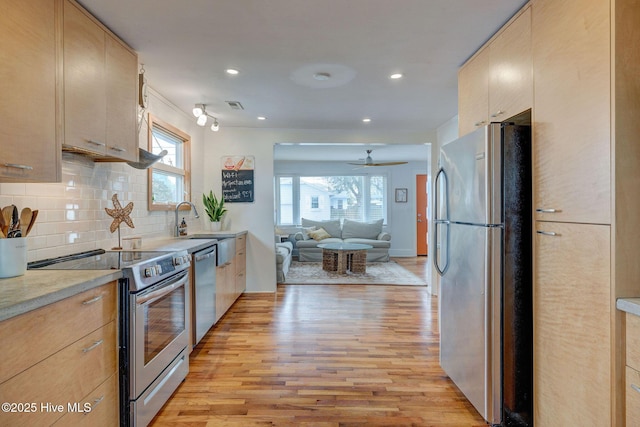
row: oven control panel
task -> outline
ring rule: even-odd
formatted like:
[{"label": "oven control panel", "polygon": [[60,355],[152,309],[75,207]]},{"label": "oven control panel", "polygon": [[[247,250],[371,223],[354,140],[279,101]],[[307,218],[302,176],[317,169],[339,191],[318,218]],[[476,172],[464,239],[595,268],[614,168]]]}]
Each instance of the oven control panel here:
[{"label": "oven control panel", "polygon": [[189,255],[179,255],[169,259],[170,258],[159,260],[157,263],[149,265],[145,265],[143,273],[144,277],[152,277],[157,276],[175,271],[179,267],[184,265],[188,265],[190,261]]},{"label": "oven control panel", "polygon": [[181,251],[173,253],[167,253],[123,270],[124,276],[129,279],[131,291],[138,291],[161,281],[190,267],[191,256],[186,251]]}]

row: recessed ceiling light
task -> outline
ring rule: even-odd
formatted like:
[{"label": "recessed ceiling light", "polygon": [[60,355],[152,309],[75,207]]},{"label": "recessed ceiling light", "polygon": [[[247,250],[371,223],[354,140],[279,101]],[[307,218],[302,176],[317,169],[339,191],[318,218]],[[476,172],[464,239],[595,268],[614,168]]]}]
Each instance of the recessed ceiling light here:
[{"label": "recessed ceiling light", "polygon": [[331,78],[331,74],[326,72],[318,72],[313,75],[313,77],[314,79],[320,81],[326,81],[330,79]]},{"label": "recessed ceiling light", "polygon": [[394,73],[389,76],[390,79],[399,79],[403,77],[403,74],[401,73]]},{"label": "recessed ceiling light", "polygon": [[266,120],[266,117],[264,116],[258,116],[257,119],[260,120]]},{"label": "recessed ceiling light", "polygon": [[361,120],[365,123],[367,123],[371,122],[371,119],[370,118],[364,118]]},{"label": "recessed ceiling light", "polygon": [[231,75],[235,75],[239,74],[239,70],[230,68],[226,70],[226,73]]}]

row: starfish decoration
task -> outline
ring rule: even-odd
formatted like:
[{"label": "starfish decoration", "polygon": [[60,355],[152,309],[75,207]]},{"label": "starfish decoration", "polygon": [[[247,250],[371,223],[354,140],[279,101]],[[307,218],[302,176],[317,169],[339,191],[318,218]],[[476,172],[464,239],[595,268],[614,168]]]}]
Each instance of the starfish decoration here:
[{"label": "starfish decoration", "polygon": [[122,222],[124,222],[131,228],[135,228],[135,227],[129,215],[132,211],[133,207],[133,202],[129,202],[125,208],[122,207],[117,197],[117,193],[112,196],[112,200],[114,207],[114,209],[105,208],[106,213],[110,216],[114,218],[110,228],[111,233],[115,232],[119,227]]}]

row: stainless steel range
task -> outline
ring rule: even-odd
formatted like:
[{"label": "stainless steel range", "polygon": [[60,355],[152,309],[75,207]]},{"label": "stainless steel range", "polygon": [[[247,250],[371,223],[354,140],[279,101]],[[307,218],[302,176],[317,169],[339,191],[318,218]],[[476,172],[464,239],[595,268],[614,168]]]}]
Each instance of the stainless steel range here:
[{"label": "stainless steel range", "polygon": [[189,271],[191,260],[187,251],[167,252],[112,252],[97,250],[73,255],[30,263],[27,268],[95,270],[122,269],[123,277],[120,281],[120,328],[119,332],[120,350],[120,374],[121,424],[128,426],[147,426],[188,373],[188,356],[187,347],[189,343],[187,320],[189,309]]}]

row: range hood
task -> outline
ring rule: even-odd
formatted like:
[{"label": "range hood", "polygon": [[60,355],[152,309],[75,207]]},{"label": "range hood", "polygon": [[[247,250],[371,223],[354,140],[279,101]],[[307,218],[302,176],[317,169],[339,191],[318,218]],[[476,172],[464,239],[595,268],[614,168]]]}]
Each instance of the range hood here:
[{"label": "range hood", "polygon": [[110,156],[101,155],[75,147],[63,145],[62,151],[65,152],[80,154],[94,162],[125,162],[130,166],[137,169],[147,169],[165,156],[168,152],[164,150],[158,154],[154,154],[143,149],[139,148],[138,162],[134,162]]}]

